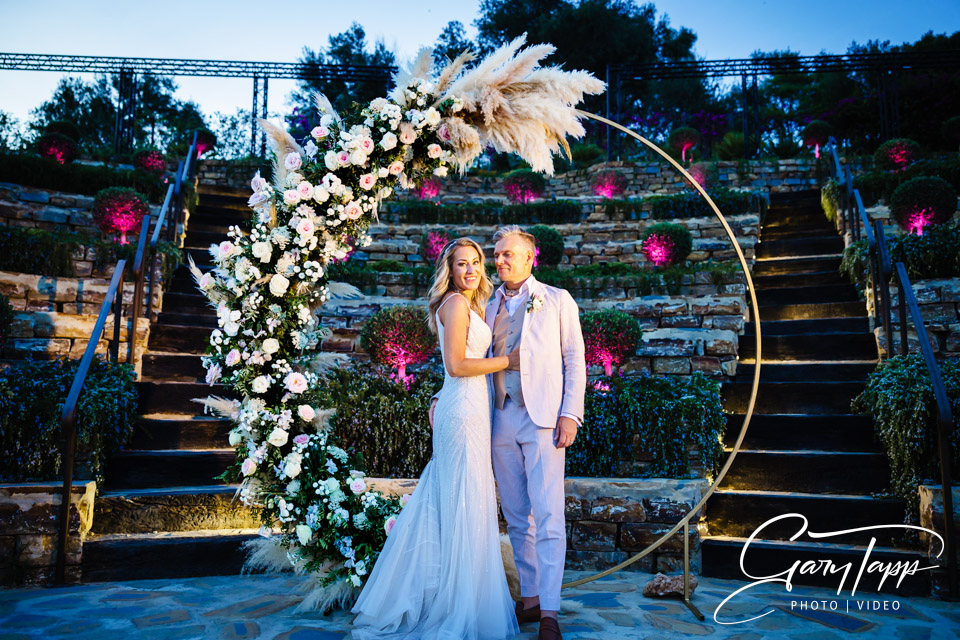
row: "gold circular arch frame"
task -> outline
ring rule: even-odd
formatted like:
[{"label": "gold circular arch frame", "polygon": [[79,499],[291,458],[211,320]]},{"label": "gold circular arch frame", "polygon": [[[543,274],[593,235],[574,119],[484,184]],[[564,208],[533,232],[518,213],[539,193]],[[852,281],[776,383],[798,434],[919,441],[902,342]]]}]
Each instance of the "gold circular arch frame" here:
[{"label": "gold circular arch frame", "polygon": [[746,278],[751,304],[753,320],[756,326],[755,365],[751,393],[746,412],[739,434],[731,452],[716,478],[699,502],[671,529],[645,549],[619,564],[600,573],[562,585],[562,588],[572,588],[611,575],[640,560],[661,546],[681,529],[688,525],[695,514],[699,513],[707,501],[717,488],[732,465],[744,439],[755,408],[760,376],[761,362],[761,328],[755,289],[746,259],[733,231],[716,204],[698,182],[675,160],[655,144],[623,126],[606,118],[580,110],[576,110],[580,116],[598,121],[608,126],[613,127],[632,137],[667,160],[707,202],[723,227],[735,250]]}]

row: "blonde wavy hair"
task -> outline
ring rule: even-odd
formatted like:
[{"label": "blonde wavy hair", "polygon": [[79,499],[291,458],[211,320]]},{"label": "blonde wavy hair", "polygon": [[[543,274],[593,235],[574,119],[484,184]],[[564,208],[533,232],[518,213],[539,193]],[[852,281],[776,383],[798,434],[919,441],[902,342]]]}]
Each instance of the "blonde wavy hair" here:
[{"label": "blonde wavy hair", "polygon": [[429,292],[428,315],[428,324],[431,331],[437,334],[436,313],[448,292],[457,289],[453,283],[453,257],[456,250],[461,247],[473,247],[480,258],[480,283],[470,303],[471,308],[483,318],[486,304],[494,290],[493,283],[487,275],[485,265],[485,257],[482,247],[476,242],[470,238],[462,237],[448,243],[436,259],[434,280]]}]

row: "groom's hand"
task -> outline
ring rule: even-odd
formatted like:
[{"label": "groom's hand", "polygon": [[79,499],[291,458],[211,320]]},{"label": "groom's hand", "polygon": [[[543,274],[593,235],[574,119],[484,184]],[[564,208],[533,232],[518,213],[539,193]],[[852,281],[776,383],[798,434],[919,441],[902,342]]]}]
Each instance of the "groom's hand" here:
[{"label": "groom's hand", "polygon": [[577,423],[574,419],[564,416],[560,416],[557,421],[557,424],[554,435],[554,440],[556,448],[565,448],[571,445],[575,439],[578,427]]},{"label": "groom's hand", "polygon": [[434,410],[436,405],[438,401],[437,399],[432,399],[431,402],[428,414],[429,418],[429,423],[432,429],[433,428],[434,420]]}]

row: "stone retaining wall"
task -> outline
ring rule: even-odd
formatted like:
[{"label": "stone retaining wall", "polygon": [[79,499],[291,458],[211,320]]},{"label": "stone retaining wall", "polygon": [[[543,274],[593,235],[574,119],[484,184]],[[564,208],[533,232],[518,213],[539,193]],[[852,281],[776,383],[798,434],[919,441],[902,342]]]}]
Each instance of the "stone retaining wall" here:
[{"label": "stone retaining wall", "polygon": [[[816,159],[799,159],[742,161],[718,161],[708,184],[709,188],[722,187],[747,190],[791,191],[815,188],[819,178],[827,174],[825,159],[819,172]],[[547,178],[545,197],[568,198],[592,195],[591,186],[596,173],[605,169],[616,169],[627,177],[627,189],[624,196],[679,193],[687,190],[684,180],[670,164],[655,161],[638,163],[615,161],[597,164],[583,170],[572,171]],[[445,201],[478,198],[504,199],[503,177],[455,176],[444,179],[440,195]],[[250,180],[260,165],[243,165],[214,160],[205,160],[200,165],[198,173],[200,184],[245,189],[249,189]],[[397,198],[415,198],[412,192],[399,192]]]},{"label": "stone retaining wall", "polygon": [[[960,358],[960,278],[919,280],[911,283],[928,335],[932,350],[939,356],[951,358]],[[891,315],[892,345],[894,354],[900,354],[899,309],[899,287],[891,284]],[[879,349],[882,353],[887,354],[887,342],[882,322],[874,308],[873,288],[866,291],[868,314],[877,318],[874,332]],[[908,347],[911,352],[919,352],[919,342],[908,313]]]},{"label": "stone retaining wall", "polygon": [[[744,292],[720,293],[722,287],[743,287],[743,285],[698,285],[715,292],[701,295],[655,296],[603,300],[593,299],[577,301],[581,310],[618,309],[636,316],[644,330],[643,341],[636,354],[620,367],[625,376],[645,371],[653,373],[685,375],[698,371],[713,375],[734,376],[736,371],[738,336],[742,332],[747,305]],[[332,329],[332,335],[321,343],[321,350],[348,353],[361,360],[368,357],[359,344],[359,333],[367,319],[382,307],[397,304],[396,299],[368,297],[361,300],[333,302],[321,320],[321,325]],[[427,300],[420,298],[406,303],[424,308]],[[592,375],[602,375],[601,367],[594,367],[588,372]]]},{"label": "stone retaining wall", "polygon": [[[572,478],[565,479],[567,548],[566,569],[599,571],[620,563],[658,539],[683,518],[709,489],[708,480]],[[661,547],[630,567],[634,571],[671,573],[683,571],[683,532],[678,532]],[[701,566],[700,533],[697,525],[706,517],[702,511],[692,519],[689,532],[691,573],[699,573]],[[418,481],[402,479],[371,479],[372,488],[390,495],[403,495],[413,491]],[[507,529],[501,516],[500,527],[503,533]]]},{"label": "stone retaining wall", "polygon": [[[945,536],[945,510],[943,500],[944,493],[942,485],[920,485],[918,489],[920,500],[920,527],[939,533],[941,537]],[[943,562],[946,558],[940,542],[930,534],[921,531],[920,536],[921,542],[926,548],[928,556],[934,563],[939,555]],[[944,570],[931,571],[931,579],[932,595],[937,596],[946,595],[948,586]],[[960,487],[952,486],[953,512],[953,528],[954,532],[960,533]],[[960,563],[960,548],[954,546],[954,552],[957,557],[956,561]]]},{"label": "stone retaining wall", "polygon": [[[658,221],[640,220],[627,222],[589,222],[573,224],[550,225],[564,237],[565,247],[561,267],[607,262],[620,262],[644,265],[648,263],[643,253],[640,239],[646,228]],[[370,228],[373,243],[355,255],[359,259],[382,260],[389,259],[406,263],[423,264],[423,259],[418,252],[422,233],[428,229],[441,227],[455,237],[466,236],[474,239],[484,247],[488,257],[493,255],[493,237],[499,227],[488,225],[377,224]],[[690,218],[670,221],[688,227],[693,237],[693,250],[688,259],[693,262],[735,260],[736,254],[720,222],[714,218]],[[759,234],[759,214],[746,214],[730,217],[728,221],[749,262],[753,262]]]},{"label": "stone retaining wall", "polygon": [[[61,486],[57,483],[17,483],[13,484],[0,484],[0,585],[9,586],[41,585],[53,577],[55,561]],[[91,528],[96,484],[90,481],[83,483],[75,483],[73,487],[69,519],[66,565],[66,582],[79,583],[81,578],[82,541]]]}]

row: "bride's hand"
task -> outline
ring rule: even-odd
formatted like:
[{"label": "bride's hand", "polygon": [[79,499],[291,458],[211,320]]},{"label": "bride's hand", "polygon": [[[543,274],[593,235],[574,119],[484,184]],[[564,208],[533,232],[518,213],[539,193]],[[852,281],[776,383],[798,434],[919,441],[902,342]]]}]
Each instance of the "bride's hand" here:
[{"label": "bride's hand", "polygon": [[520,350],[518,346],[517,348],[507,355],[508,359],[508,365],[506,370],[511,371],[520,371]]}]

